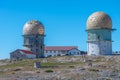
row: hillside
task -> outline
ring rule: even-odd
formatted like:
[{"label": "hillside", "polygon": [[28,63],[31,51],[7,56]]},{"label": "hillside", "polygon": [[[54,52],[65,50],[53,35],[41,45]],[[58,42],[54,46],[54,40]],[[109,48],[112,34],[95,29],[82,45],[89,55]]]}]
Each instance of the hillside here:
[{"label": "hillside", "polygon": [[[13,62],[9,62],[9,60],[1,60],[0,63],[0,80],[120,80],[120,56],[108,56],[90,57],[86,56],[84,59],[82,56],[63,56],[61,57],[53,57],[49,58],[37,59],[24,60]],[[34,62],[41,62],[41,68],[34,68]]]}]

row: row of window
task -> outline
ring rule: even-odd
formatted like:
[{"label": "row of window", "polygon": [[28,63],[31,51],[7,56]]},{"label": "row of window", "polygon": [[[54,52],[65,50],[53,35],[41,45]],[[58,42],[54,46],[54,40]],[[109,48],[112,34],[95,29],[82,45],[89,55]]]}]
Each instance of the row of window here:
[{"label": "row of window", "polygon": [[46,50],[45,53],[61,53],[62,51],[50,50]]},{"label": "row of window", "polygon": [[[67,53],[67,51],[56,51],[48,50],[50,51],[45,51],[45,53]],[[81,53],[79,52],[71,52],[69,53],[70,55],[75,54],[79,55]]]}]

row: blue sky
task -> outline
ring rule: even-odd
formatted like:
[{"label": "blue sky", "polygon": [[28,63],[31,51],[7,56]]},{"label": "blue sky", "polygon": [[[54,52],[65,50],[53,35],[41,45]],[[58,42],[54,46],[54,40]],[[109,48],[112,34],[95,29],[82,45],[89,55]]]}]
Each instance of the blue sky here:
[{"label": "blue sky", "polygon": [[0,59],[3,58],[9,58],[9,53],[17,49],[22,49],[23,47],[23,43],[22,30],[25,23],[30,20],[38,20],[42,22],[44,24],[45,28],[45,35],[46,33],[45,41],[45,45],[54,46],[71,46],[75,45],[79,47],[80,50],[86,50],[87,48],[87,43],[86,45],[87,37],[87,33],[85,32],[86,26],[86,21],[89,15],[97,11],[102,11],[110,15],[112,19],[113,23],[113,28],[114,28],[118,29],[112,34],[113,44],[113,51],[119,51],[120,49],[120,39],[119,35],[120,31],[120,0],[0,0],[0,46]]}]

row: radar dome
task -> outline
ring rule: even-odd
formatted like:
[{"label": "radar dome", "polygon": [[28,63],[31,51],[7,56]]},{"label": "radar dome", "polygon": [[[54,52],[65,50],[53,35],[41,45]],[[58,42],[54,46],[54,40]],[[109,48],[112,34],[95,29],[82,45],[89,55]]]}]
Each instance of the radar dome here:
[{"label": "radar dome", "polygon": [[103,12],[96,12],[94,13],[88,17],[87,24],[86,22],[87,28],[88,29],[111,29],[112,27],[112,21],[110,17],[110,16]]},{"label": "radar dome", "polygon": [[26,35],[32,35],[39,34],[43,35],[44,33],[44,27],[42,23],[37,20],[32,20],[30,21],[29,21],[24,25],[23,30],[23,34]]}]

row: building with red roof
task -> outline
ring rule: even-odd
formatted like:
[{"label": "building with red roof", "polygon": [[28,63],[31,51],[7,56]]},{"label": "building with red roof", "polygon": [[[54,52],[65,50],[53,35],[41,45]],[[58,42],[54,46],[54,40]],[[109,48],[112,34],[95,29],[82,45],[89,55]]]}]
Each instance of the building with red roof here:
[{"label": "building with red roof", "polygon": [[[81,55],[80,49],[79,51],[77,46],[45,46],[44,55],[46,57],[53,56],[57,56],[70,55]],[[32,59],[36,58],[36,54],[34,52],[26,50],[25,50],[18,49],[10,53],[10,56],[11,60],[27,59]]]},{"label": "building with red roof", "polygon": [[45,46],[45,50],[44,53],[45,57],[50,56],[57,56],[60,55],[58,56],[66,55],[75,54],[80,55],[80,49],[79,51],[77,46]]},{"label": "building with red roof", "polygon": [[25,50],[18,49],[10,53],[10,59],[13,60],[28,59],[31,59],[36,58],[36,54],[33,53],[33,52]]}]

